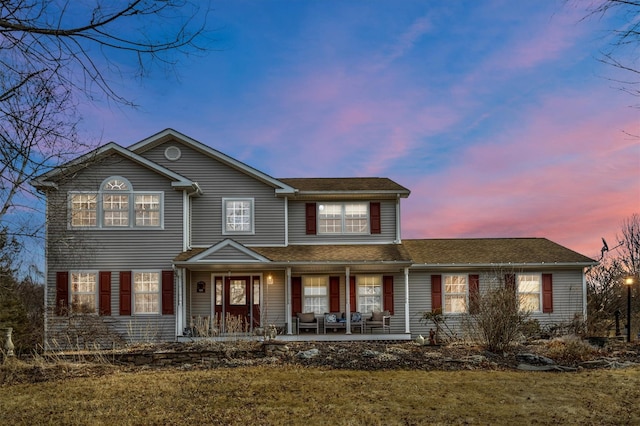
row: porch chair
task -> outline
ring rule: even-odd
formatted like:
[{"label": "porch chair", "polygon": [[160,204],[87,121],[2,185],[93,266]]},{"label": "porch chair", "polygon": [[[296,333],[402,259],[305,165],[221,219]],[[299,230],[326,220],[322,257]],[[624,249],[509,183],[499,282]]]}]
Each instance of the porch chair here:
[{"label": "porch chair", "polygon": [[386,332],[390,333],[390,312],[388,310],[381,312],[373,312],[370,319],[366,319],[364,325],[364,329],[369,328],[372,333],[374,328],[381,328],[383,332],[388,331]]},{"label": "porch chair", "polygon": [[316,334],[319,334],[320,329],[318,320],[313,312],[307,313],[297,313],[296,321],[297,325],[297,334],[300,334],[300,329],[310,329],[315,330]]},{"label": "porch chair", "polygon": [[354,329],[359,329],[359,331],[362,335],[365,332],[364,325],[365,322],[360,312],[352,312],[351,314],[351,318],[350,325],[352,333]]}]

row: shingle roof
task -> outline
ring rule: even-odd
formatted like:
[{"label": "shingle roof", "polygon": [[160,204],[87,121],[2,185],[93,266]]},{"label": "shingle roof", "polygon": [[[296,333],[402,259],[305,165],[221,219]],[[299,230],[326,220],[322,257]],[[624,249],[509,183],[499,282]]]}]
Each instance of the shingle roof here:
[{"label": "shingle roof", "polygon": [[347,178],[283,178],[277,179],[280,181],[303,192],[338,192],[342,191],[346,192],[361,191],[388,191],[409,194],[409,190],[388,178],[372,177],[351,177]]},{"label": "shingle roof", "polygon": [[594,260],[544,238],[489,238],[487,239],[423,239],[403,240],[403,244],[409,253],[415,264],[429,264],[433,265],[456,264],[504,264],[508,263],[517,264],[539,264],[543,263],[554,264],[588,264],[595,263]]}]

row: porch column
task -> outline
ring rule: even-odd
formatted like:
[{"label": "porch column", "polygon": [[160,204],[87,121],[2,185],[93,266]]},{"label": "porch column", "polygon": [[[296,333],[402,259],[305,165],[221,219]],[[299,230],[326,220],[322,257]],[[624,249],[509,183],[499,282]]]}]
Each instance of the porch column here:
[{"label": "porch column", "polygon": [[287,332],[286,330],[287,335],[292,335],[292,326],[291,303],[291,267],[286,268],[285,289],[285,310],[286,308],[285,317],[287,325]]},{"label": "porch column", "polygon": [[183,336],[184,328],[184,323],[186,315],[186,311],[184,302],[185,286],[185,276],[183,268],[176,268],[175,271],[176,300],[176,336]]},{"label": "porch column", "polygon": [[346,266],[345,271],[345,299],[346,330],[346,334],[349,335],[351,334],[351,329],[350,325],[351,319],[350,293],[350,268]]},{"label": "porch column", "polygon": [[405,297],[405,333],[410,333],[410,325],[409,302],[409,267],[405,268],[404,267]]}]

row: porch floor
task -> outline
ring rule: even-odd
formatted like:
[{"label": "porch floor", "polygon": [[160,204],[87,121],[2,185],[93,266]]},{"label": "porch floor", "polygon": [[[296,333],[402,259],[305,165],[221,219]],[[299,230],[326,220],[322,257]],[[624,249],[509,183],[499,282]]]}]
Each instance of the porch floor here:
[{"label": "porch floor", "polygon": [[[410,333],[367,333],[361,334],[359,333],[347,334],[343,332],[331,332],[326,334],[306,333],[286,335],[278,335],[275,340],[292,342],[303,341],[334,342],[367,341],[407,341],[412,339]],[[251,340],[262,340],[263,336],[259,336],[244,334],[232,334],[234,335],[209,337],[191,337],[177,336],[177,342],[190,342],[200,340],[222,341]]]}]

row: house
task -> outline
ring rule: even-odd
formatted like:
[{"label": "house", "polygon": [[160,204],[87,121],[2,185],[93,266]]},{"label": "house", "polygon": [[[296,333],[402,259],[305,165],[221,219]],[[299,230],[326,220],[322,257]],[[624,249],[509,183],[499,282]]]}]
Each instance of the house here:
[{"label": "house", "polygon": [[[543,324],[558,324],[586,314],[585,269],[595,261],[544,238],[402,240],[401,233],[401,201],[410,195],[410,190],[387,178],[275,178],[169,128],[127,148],[111,142],[39,177],[31,183],[47,196],[46,346],[81,343],[100,334],[104,344],[116,336],[126,341],[173,341],[196,336],[221,336],[274,326],[291,338],[319,338],[326,332],[356,339],[386,332],[389,339],[409,339],[429,329],[420,320],[422,312],[440,309],[456,328],[475,294],[503,280],[519,295],[520,305]],[[373,312],[387,311],[380,330],[365,326]],[[303,312],[310,324],[300,328]],[[324,313],[338,313],[337,318]]]}]

